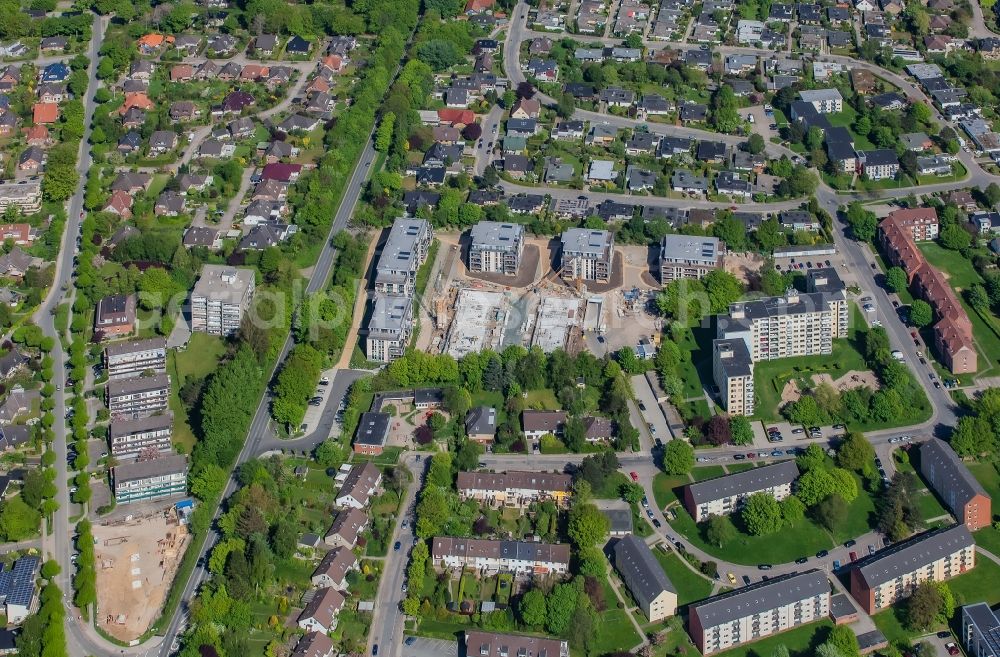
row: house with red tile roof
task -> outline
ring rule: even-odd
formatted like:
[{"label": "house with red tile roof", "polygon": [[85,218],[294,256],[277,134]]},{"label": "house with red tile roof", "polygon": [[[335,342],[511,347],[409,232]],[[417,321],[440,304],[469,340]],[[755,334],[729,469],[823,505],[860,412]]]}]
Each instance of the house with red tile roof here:
[{"label": "house with red tile roof", "polygon": [[935,208],[908,208],[896,210],[889,214],[881,223],[892,222],[911,231],[913,239],[917,241],[926,241],[935,239],[938,234],[938,218]]},{"label": "house with red tile roof", "polygon": [[45,125],[35,125],[25,129],[25,137],[28,145],[39,146],[50,146],[53,142],[48,129]]},{"label": "house with red tile roof", "polygon": [[118,111],[119,115],[124,116],[130,109],[134,108],[145,111],[153,109],[154,105],[145,92],[139,92],[125,94],[124,102]]},{"label": "house with red tile roof", "polygon": [[936,235],[936,213],[931,209],[922,208],[920,212],[899,210],[893,213],[879,224],[879,237],[880,243],[891,265],[903,268],[915,296],[923,299],[932,307],[937,321],[932,328],[935,347],[943,363],[953,374],[974,373],[978,368],[978,356],[973,339],[973,331],[971,322],[957,295],[943,274],[927,262],[916,244],[915,235],[926,235],[933,221]]},{"label": "house with red tile roof", "polygon": [[121,217],[127,219],[132,216],[132,196],[126,192],[121,190],[117,190],[112,193],[110,198],[102,209],[102,211],[116,214]]},{"label": "house with red tile roof", "polygon": [[192,65],[188,64],[179,64],[172,67],[170,73],[170,79],[174,82],[184,82],[192,80],[194,76],[194,69]]},{"label": "house with red tile roof", "polygon": [[449,124],[456,127],[463,127],[471,124],[475,122],[475,114],[472,110],[453,108],[443,108],[438,110],[438,114],[439,122],[443,124]]},{"label": "house with red tile roof", "polygon": [[261,180],[276,180],[280,182],[294,182],[298,177],[302,169],[302,165],[277,162],[276,163],[268,164],[264,166],[261,172]]},{"label": "house with red tile roof", "polygon": [[465,8],[465,13],[469,15],[476,14],[485,13],[493,9],[494,4],[494,0],[467,0]]},{"label": "house with red tile roof", "polygon": [[36,103],[33,107],[33,121],[36,125],[49,124],[55,123],[58,119],[59,115],[59,108],[57,103]]}]

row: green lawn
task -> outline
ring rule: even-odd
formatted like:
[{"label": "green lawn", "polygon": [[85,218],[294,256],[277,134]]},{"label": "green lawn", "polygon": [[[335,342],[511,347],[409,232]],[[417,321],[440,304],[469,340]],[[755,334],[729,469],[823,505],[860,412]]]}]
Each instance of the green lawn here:
[{"label": "green lawn", "polygon": [[667,475],[666,473],[660,472],[654,477],[653,484],[654,499],[657,505],[661,510],[670,504],[679,500],[674,490],[675,489],[690,482],[690,477],[683,475]]},{"label": "green lawn", "polygon": [[835,379],[851,370],[868,370],[867,365],[862,354],[846,339],[834,340],[832,353],[828,355],[805,356],[757,362],[754,368],[755,390],[758,400],[755,417],[765,421],[777,421],[780,417],[779,410],[782,389],[789,380],[799,379],[812,386],[811,374],[827,372]]},{"label": "green lawn", "polygon": [[1000,580],[1000,566],[988,558],[977,555],[975,568],[971,571],[949,580],[949,584],[957,599],[967,602],[983,601],[992,606],[1000,604],[1000,589],[997,585]]},{"label": "green lawn", "polygon": [[179,398],[179,390],[189,378],[205,378],[215,370],[226,349],[225,344],[220,338],[204,333],[193,333],[186,349],[169,351],[168,360],[168,371],[171,375],[171,383],[170,408],[174,415],[173,441],[181,446],[184,452],[189,453],[194,446],[196,439],[190,426],[187,409]]},{"label": "green lawn", "polygon": [[719,477],[725,475],[725,471],[721,465],[713,465],[709,466],[701,466],[693,468],[692,475],[695,481],[699,481]]},{"label": "green lawn", "polygon": [[749,470],[757,466],[753,463],[749,462],[739,462],[741,463],[727,464],[726,468],[730,474],[733,474]]},{"label": "green lawn", "polygon": [[950,284],[956,288],[965,289],[983,280],[975,270],[971,262],[965,258],[958,252],[947,249],[934,242],[920,242],[918,245],[930,264],[948,274]]},{"label": "green lawn", "polygon": [[[600,614],[598,625],[598,630],[595,634],[594,641],[591,649],[593,654],[603,654],[617,650],[625,650],[636,646],[642,639],[636,631],[627,614],[624,610],[612,608]],[[613,605],[613,600],[608,602]]]},{"label": "green lawn", "polygon": [[918,495],[915,501],[916,507],[921,519],[926,522],[933,518],[937,518],[944,515],[948,515],[949,511],[943,507],[934,494],[929,491]]},{"label": "green lawn", "polygon": [[991,527],[987,527],[976,532],[973,535],[977,545],[985,549],[996,556],[1000,556],[1000,530]]},{"label": "green lawn", "polygon": [[548,389],[527,391],[525,398],[525,407],[530,409],[547,410],[559,410],[561,407],[552,390]]},{"label": "green lawn", "polygon": [[968,468],[993,499],[1000,499],[1000,472],[993,463],[974,463],[968,464]]},{"label": "green lawn", "polygon": [[872,616],[874,623],[890,643],[903,642],[908,643],[914,634],[907,630],[903,625],[904,621],[902,617],[903,611],[903,605],[896,605],[896,606],[881,612]]},{"label": "green lawn", "polygon": [[815,653],[815,649],[826,640],[833,625],[828,619],[819,622],[806,625],[754,642],[724,652],[718,653],[719,657],[769,657],[781,644],[787,648],[791,657],[812,657]]},{"label": "green lawn", "polygon": [[621,485],[630,481],[628,477],[619,471],[616,471],[605,479],[603,485],[593,490],[594,497],[600,499],[615,499],[620,497]]},{"label": "green lawn", "polygon": [[665,572],[677,591],[678,599],[678,605],[682,606],[708,597],[712,590],[712,582],[692,571],[675,551],[665,552],[659,548],[654,548],[653,552]]}]

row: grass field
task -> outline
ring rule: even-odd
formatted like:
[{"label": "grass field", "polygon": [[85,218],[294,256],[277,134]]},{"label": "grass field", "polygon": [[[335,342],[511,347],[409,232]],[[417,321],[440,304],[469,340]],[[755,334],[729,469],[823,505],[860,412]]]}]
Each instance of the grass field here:
[{"label": "grass field", "polygon": [[673,490],[690,482],[690,477],[683,475],[670,475],[660,472],[654,478],[653,483],[654,499],[657,505],[661,510],[671,503],[678,501],[677,493]]},{"label": "grass field", "polygon": [[642,640],[624,610],[613,608],[600,614],[597,630],[592,648],[592,654],[603,654],[619,650],[629,649],[639,644]]},{"label": "grass field", "polygon": [[712,582],[692,571],[674,551],[666,552],[657,547],[653,552],[665,572],[677,591],[678,605],[682,606],[708,597],[712,590]]},{"label": "grass field", "polygon": [[1000,472],[993,463],[975,463],[968,464],[968,468],[993,499],[1000,499]]},{"label": "grass field", "polygon": [[815,649],[826,640],[834,623],[828,620],[799,627],[762,640],[750,643],[721,653],[717,653],[719,657],[769,657],[781,644],[787,648],[791,657],[812,657],[815,653]]},{"label": "grass field", "polygon": [[600,499],[614,499],[620,497],[621,485],[630,481],[626,475],[620,472],[614,472],[612,475],[608,476],[602,486],[593,490],[594,497]]},{"label": "grass field", "polygon": [[726,473],[721,465],[712,465],[710,466],[701,466],[693,468],[692,475],[695,481],[701,481],[722,476]]},{"label": "grass field", "polygon": [[185,350],[174,350],[168,353],[168,371],[171,375],[171,383],[170,408],[174,415],[173,442],[182,446],[184,452],[189,453],[194,446],[196,439],[191,428],[187,409],[180,400],[179,391],[186,381],[191,378],[204,378],[214,371],[225,352],[225,343],[219,338],[205,333],[194,332]]},{"label": "grass field", "polygon": [[950,513],[946,510],[932,492],[928,491],[918,495],[916,499],[916,507],[921,519],[926,522],[933,518],[937,518]]},{"label": "grass field", "polygon": [[985,556],[977,555],[975,568],[971,571],[949,580],[949,584],[957,599],[968,603],[982,601],[992,606],[1000,604],[1000,589],[997,585],[1000,580],[1000,566]]},{"label": "grass field", "polygon": [[525,407],[530,409],[545,410],[560,410],[560,405],[552,390],[546,389],[539,390],[527,391],[525,398]]},{"label": "grass field", "polygon": [[780,417],[778,410],[781,403],[781,393],[788,380],[801,379],[812,385],[811,374],[827,372],[835,379],[851,370],[868,370],[867,365],[861,353],[847,340],[835,340],[831,355],[805,356],[758,362],[754,367],[755,390],[758,400],[755,417],[765,421],[777,421]]}]

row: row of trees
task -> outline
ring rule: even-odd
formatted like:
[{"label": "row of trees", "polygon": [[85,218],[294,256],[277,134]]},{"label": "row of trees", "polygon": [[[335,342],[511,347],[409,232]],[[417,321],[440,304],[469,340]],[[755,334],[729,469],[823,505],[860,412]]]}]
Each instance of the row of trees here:
[{"label": "row of trees", "polygon": [[45,580],[39,595],[40,605],[38,611],[28,617],[22,625],[16,640],[17,654],[23,657],[68,657],[65,632],[65,610],[60,589],[52,580],[59,572],[58,564],[53,561],[43,563],[42,574]]}]

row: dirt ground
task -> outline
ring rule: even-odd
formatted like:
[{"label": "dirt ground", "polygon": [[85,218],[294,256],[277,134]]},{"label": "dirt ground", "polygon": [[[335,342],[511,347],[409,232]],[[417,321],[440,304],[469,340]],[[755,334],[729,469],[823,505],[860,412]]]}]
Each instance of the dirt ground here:
[{"label": "dirt ground", "polygon": [[109,525],[97,524],[92,528],[95,539],[96,585],[98,596],[98,623],[108,634],[122,641],[130,641],[142,635],[157,617],[173,579],[178,565],[190,540],[186,526],[177,524],[172,510],[150,516],[122,521]]},{"label": "dirt ground", "polygon": [[723,269],[728,272],[733,274],[745,284],[748,284],[760,269],[764,262],[763,258],[755,254],[727,254],[723,259]]},{"label": "dirt ground", "polygon": [[[827,373],[814,374],[811,378],[814,385],[829,384],[840,392],[861,387],[867,387],[872,390],[878,390],[879,383],[874,373],[870,371],[859,371],[851,370],[835,380]],[[782,389],[781,399],[782,405],[797,401],[803,396],[796,380],[789,380]]]}]

